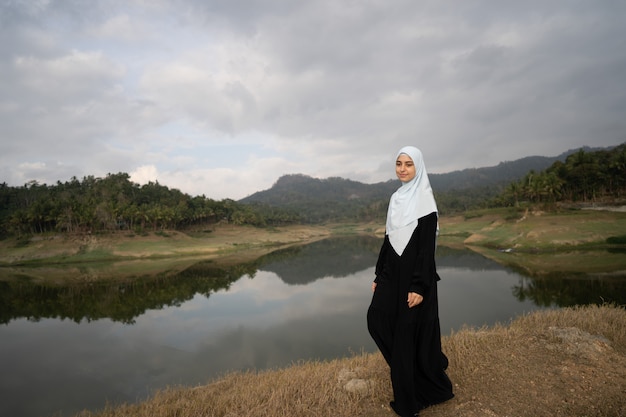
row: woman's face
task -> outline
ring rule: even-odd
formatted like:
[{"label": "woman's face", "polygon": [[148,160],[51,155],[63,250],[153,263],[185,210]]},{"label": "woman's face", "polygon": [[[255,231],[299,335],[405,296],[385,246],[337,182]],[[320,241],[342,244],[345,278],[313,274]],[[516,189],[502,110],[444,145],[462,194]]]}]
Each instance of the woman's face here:
[{"label": "woman's face", "polygon": [[400,154],[396,161],[396,174],[399,180],[403,182],[408,182],[412,180],[416,175],[416,171],[415,166],[412,159],[408,155],[404,154]]}]

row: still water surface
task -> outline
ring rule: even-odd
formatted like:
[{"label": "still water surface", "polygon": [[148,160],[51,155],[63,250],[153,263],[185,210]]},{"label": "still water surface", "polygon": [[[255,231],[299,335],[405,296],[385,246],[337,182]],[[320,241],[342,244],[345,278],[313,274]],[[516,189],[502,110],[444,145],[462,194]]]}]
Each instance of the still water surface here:
[{"label": "still water surface", "polygon": [[[182,271],[144,279],[139,278],[131,285],[92,285],[79,287],[47,288],[24,282],[0,283],[2,298],[0,336],[0,415],[13,417],[70,416],[83,409],[99,409],[108,403],[133,402],[146,398],[156,389],[178,384],[189,385],[203,384],[228,371],[283,367],[300,360],[329,359],[377,350],[366,330],[365,315],[371,296],[370,287],[380,239],[352,237],[328,240],[272,253],[254,262],[227,269],[216,268],[211,262],[201,262]],[[438,267],[442,280],[439,287],[442,333],[446,335],[467,325],[475,327],[508,321],[518,315],[538,309],[598,302],[599,298],[610,299],[612,293],[625,294],[623,280],[609,285],[588,280],[554,279],[533,279],[507,269],[475,253],[438,248]]]}]

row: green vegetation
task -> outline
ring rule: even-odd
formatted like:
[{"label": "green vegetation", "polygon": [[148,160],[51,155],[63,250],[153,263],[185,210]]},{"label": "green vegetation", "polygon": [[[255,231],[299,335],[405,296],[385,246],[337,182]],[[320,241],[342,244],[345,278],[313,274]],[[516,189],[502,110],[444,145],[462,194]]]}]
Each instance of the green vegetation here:
[{"label": "green vegetation", "polygon": [[439,245],[454,247],[468,247],[501,264],[517,269],[525,275],[537,277],[547,277],[555,274],[575,276],[622,271],[626,271],[626,260],[623,234],[626,229],[626,212],[590,210],[554,211],[526,210],[520,213],[515,208],[499,208],[472,211],[463,216],[442,217],[440,224]]},{"label": "green vegetation", "polygon": [[626,194],[626,143],[608,151],[585,152],[581,150],[567,157],[564,163],[558,161],[544,171],[538,173],[531,171],[518,181],[511,183],[493,204],[499,205],[518,206],[522,201],[549,206],[559,201],[582,202],[607,201],[623,198]]},{"label": "green vegetation", "polygon": [[257,226],[288,224],[300,221],[298,215],[278,208],[259,205],[251,206],[240,204],[228,199],[217,201],[202,196],[192,197],[181,192],[152,182],[142,186],[130,181],[128,173],[108,174],[105,178],[84,177],[82,181],[74,178],[70,181],[52,186],[31,182],[21,187],[11,187],[0,183],[0,236],[17,236],[64,232],[69,233],[96,233],[126,230],[140,234],[147,230],[156,231],[165,229],[174,230],[187,229],[192,227],[201,228],[223,221],[234,224],[247,224]]},{"label": "green vegetation", "polygon": [[612,236],[606,239],[607,244],[616,245],[626,245],[626,235],[621,235],[619,236]]},{"label": "green vegetation", "polygon": [[[352,223],[381,222],[385,217],[389,195],[397,188],[397,181],[369,185],[339,178],[321,180],[299,175],[290,175],[280,178],[272,188],[236,202],[229,199],[218,201],[202,196],[193,197],[155,182],[140,186],[130,181],[128,173],[108,174],[105,178],[84,177],[81,181],[76,178],[50,186],[31,182],[21,187],[12,187],[0,183],[0,237],[14,236],[19,237],[54,233],[87,234],[109,233],[122,230],[141,235],[148,231],[181,230],[206,230],[221,222],[238,225],[269,227],[294,224]],[[434,188],[441,215],[450,215],[488,207],[509,207],[523,209],[540,206],[544,210],[553,210],[564,203],[610,203],[623,201],[626,195],[626,143],[611,149],[588,152],[581,150],[568,156],[564,162],[556,161],[546,170],[539,172],[531,171],[521,178],[506,185],[485,178],[484,185],[475,185],[471,188]],[[511,218],[520,217],[523,211],[510,211]]]},{"label": "green vegetation", "polygon": [[539,169],[542,161],[532,157],[508,163],[503,163],[496,167],[477,169],[470,169],[449,174],[432,175],[431,182],[436,193],[441,212],[445,214],[451,214],[488,207],[541,205],[545,209],[554,209],[557,202],[582,203],[624,201],[626,186],[626,143],[611,149],[589,150],[582,149],[564,154],[562,158],[558,158],[545,168]]},{"label": "green vegetation", "polygon": [[494,249],[512,249],[517,252],[527,252],[534,253],[618,247],[624,244],[623,233],[626,229],[626,212],[603,210],[544,211],[540,210],[526,210],[511,216],[511,208],[501,208],[497,209],[486,209],[469,212],[462,216],[442,217],[441,222],[440,238],[444,243],[448,237],[462,236],[469,238],[463,243],[474,246],[481,246]]}]

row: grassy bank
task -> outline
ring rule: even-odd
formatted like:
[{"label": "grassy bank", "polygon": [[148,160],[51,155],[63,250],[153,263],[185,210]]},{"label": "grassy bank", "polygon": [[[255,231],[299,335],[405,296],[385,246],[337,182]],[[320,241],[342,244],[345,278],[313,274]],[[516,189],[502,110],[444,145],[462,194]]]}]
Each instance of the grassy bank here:
[{"label": "grassy bank", "polygon": [[[97,235],[49,235],[18,239],[11,238],[0,241],[0,265],[33,264],[53,264],[189,256],[211,256],[222,257],[230,254],[269,250],[287,245],[309,242],[333,235],[363,233],[383,235],[385,224],[329,224],[325,225],[300,225],[271,228],[258,228],[246,226],[216,225],[209,229],[190,231],[158,231],[136,234],[129,231]],[[626,240],[626,212],[590,210],[569,210],[556,212],[522,211],[511,209],[490,209],[470,212],[457,216],[441,216],[440,221],[440,243],[447,246],[458,247],[466,246],[518,253],[551,253],[605,247],[623,247]],[[606,243],[609,238],[619,238],[620,243],[615,244]]]},{"label": "grassy bank", "polygon": [[[616,417],[626,415],[626,312],[622,307],[608,306],[587,307],[538,312],[518,318],[510,324],[478,329],[465,329],[443,339],[444,350],[450,359],[449,374],[454,384],[456,397],[449,402],[424,410],[421,415],[430,417],[451,416],[481,417],[592,416]],[[206,385],[193,387],[173,387],[158,392],[151,398],[139,404],[112,406],[100,412],[80,412],[79,417],[157,417],[314,416],[348,416],[381,417],[394,415],[388,405],[392,395],[388,368],[379,354],[356,354],[352,357],[325,362],[304,362],[287,368],[260,372],[234,373]]]},{"label": "grassy bank", "polygon": [[[199,260],[209,260],[225,265],[250,261],[270,252],[287,246],[308,243],[334,235],[357,234],[373,234],[382,237],[384,233],[384,224],[332,224],[328,225],[301,225],[277,228],[260,228],[226,225],[217,225],[210,229],[191,231],[158,231],[139,235],[128,232],[98,235],[61,235],[39,236],[28,239],[7,239],[0,241],[0,280],[18,276],[41,281],[59,282],[68,277],[77,277],[69,268],[84,269],[87,264],[91,270],[90,279],[119,280],[154,271],[183,269]],[[504,265],[519,269],[530,275],[549,275],[554,272],[584,274],[626,274],[626,212],[589,210],[569,210],[556,213],[530,212],[507,209],[494,209],[466,213],[462,216],[441,216],[439,245],[460,248],[469,248]],[[604,251],[599,257],[596,249]]]},{"label": "grassy bank", "polygon": [[265,229],[239,226],[219,225],[210,230],[185,232],[175,231],[161,231],[137,235],[126,232],[98,235],[66,235],[40,236],[27,241],[11,239],[0,241],[0,280],[9,280],[17,277],[43,283],[60,284],[87,280],[92,281],[123,281],[141,276],[156,275],[164,271],[181,271],[200,261],[213,261],[216,266],[225,267],[252,261],[268,253],[291,245],[312,242],[329,236],[336,230],[326,227],[295,226],[286,228]]},{"label": "grassy bank", "polygon": [[27,239],[7,239],[0,242],[0,265],[31,265],[106,262],[124,260],[199,256],[208,257],[226,257],[230,254],[269,250],[291,244],[315,240],[329,235],[332,231],[327,227],[294,226],[282,228],[258,228],[245,226],[217,225],[210,229],[194,231],[157,231],[138,234],[126,231],[94,235],[89,234],[71,235],[64,234],[37,236]]},{"label": "grassy bank", "polygon": [[[447,246],[458,247],[467,247],[499,263],[524,270],[531,275],[548,275],[555,272],[563,273],[567,272],[593,274],[611,272],[626,273],[626,212],[589,210],[569,210],[557,212],[523,211],[508,209],[494,209],[466,213],[462,216],[446,217],[441,218],[441,230],[440,243]],[[602,256],[598,256],[597,250],[603,250]]]},{"label": "grassy bank", "polygon": [[563,210],[556,212],[530,211],[504,208],[472,211],[459,216],[442,217],[441,221],[442,237],[446,242],[499,249],[512,249],[519,252],[532,252],[580,249],[602,246],[608,246],[607,238],[626,235],[626,212],[591,210]]}]

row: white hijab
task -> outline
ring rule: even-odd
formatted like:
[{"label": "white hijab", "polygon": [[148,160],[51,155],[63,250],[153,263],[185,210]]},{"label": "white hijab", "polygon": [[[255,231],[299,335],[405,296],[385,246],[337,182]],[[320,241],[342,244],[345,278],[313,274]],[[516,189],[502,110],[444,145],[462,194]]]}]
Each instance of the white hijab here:
[{"label": "white hijab", "polygon": [[396,160],[401,154],[405,154],[411,158],[415,166],[416,174],[410,182],[403,182],[401,186],[391,197],[388,209],[386,225],[386,231],[392,246],[397,253],[401,256],[418,224],[418,219],[433,212],[438,212],[437,207],[427,174],[421,151],[412,145],[401,148],[396,156]]}]

